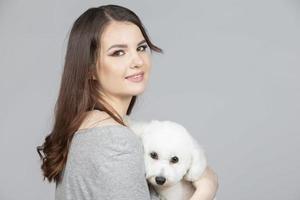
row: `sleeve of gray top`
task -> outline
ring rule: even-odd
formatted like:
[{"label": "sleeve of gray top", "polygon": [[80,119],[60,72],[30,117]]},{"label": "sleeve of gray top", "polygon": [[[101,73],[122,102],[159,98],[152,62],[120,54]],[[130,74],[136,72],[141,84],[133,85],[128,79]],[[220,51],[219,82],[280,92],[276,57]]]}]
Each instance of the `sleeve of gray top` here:
[{"label": "sleeve of gray top", "polygon": [[95,183],[99,186],[94,199],[129,200],[150,200],[150,194],[145,175],[145,170],[142,144],[136,135],[128,129],[124,128],[112,130],[107,135],[105,141],[98,141],[103,145],[95,145],[91,148],[94,153],[94,160],[92,164],[97,171],[97,175]]}]

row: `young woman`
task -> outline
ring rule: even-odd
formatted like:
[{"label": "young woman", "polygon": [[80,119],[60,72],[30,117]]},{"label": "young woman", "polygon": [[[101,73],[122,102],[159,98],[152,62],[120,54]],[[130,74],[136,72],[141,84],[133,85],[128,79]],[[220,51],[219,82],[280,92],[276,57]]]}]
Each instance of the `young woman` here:
[{"label": "young woman", "polygon": [[[38,147],[38,151],[42,159],[42,171],[45,178],[56,183],[55,200],[62,200],[76,199],[141,200],[158,199],[157,194],[147,184],[145,177],[142,143],[132,131],[128,128],[123,120],[126,115],[130,115],[138,95],[144,91],[150,74],[151,62],[150,55],[151,51],[162,52],[162,50],[151,42],[138,16],[129,9],[115,5],[105,5],[95,8],[91,8],[84,12],[75,22],[70,33],[59,95],[55,108],[55,120],[53,130],[46,138],[44,144]],[[217,177],[211,168],[207,168],[204,175],[194,183],[197,189],[192,199],[206,200],[213,199],[218,186]]]}]

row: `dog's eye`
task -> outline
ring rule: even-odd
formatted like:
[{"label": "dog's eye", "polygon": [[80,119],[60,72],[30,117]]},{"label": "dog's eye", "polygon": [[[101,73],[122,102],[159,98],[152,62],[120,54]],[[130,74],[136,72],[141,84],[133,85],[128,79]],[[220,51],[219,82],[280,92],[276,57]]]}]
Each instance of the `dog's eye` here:
[{"label": "dog's eye", "polygon": [[150,154],[151,158],[156,159],[158,159],[158,156],[156,152],[151,152]]},{"label": "dog's eye", "polygon": [[176,156],[175,156],[171,158],[170,162],[175,163],[177,163],[179,160],[180,159]]}]

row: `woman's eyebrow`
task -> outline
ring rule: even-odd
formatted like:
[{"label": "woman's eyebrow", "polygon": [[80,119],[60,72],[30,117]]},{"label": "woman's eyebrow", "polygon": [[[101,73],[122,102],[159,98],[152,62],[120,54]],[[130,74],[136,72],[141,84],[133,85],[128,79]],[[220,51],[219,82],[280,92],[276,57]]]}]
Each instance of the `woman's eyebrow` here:
[{"label": "woman's eyebrow", "polygon": [[[107,51],[108,51],[113,48],[117,47],[120,48],[126,48],[129,46],[125,44],[114,44],[116,45],[112,45]],[[146,42],[145,38],[144,40],[140,41],[137,45],[138,46]]]}]

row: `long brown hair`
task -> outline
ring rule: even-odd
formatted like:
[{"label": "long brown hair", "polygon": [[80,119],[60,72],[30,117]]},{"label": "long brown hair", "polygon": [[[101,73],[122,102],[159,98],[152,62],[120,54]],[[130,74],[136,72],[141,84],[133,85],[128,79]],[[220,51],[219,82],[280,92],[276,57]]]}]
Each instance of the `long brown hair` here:
[{"label": "long brown hair", "polygon": [[[100,41],[101,35],[106,26],[112,21],[132,22],[139,27],[151,51],[162,53],[162,49],[154,45],[150,40],[142,23],[137,15],[132,11],[124,7],[116,5],[106,5],[88,9],[74,22],[69,37],[66,53],[64,66],[58,98],[55,105],[54,113],[55,117],[53,129],[45,139],[43,145],[36,147],[42,161],[41,169],[43,170],[44,181],[46,177],[50,183],[52,181],[56,182],[60,180],[60,176],[66,162],[70,143],[74,134],[78,129],[87,115],[87,111],[98,109],[106,112],[115,120],[119,123],[125,126],[125,124],[120,116],[102,97],[100,93],[99,77],[97,75],[97,69],[96,65],[98,58],[98,53],[100,49]],[[126,115],[130,115],[137,97],[133,96],[129,105]]]}]

